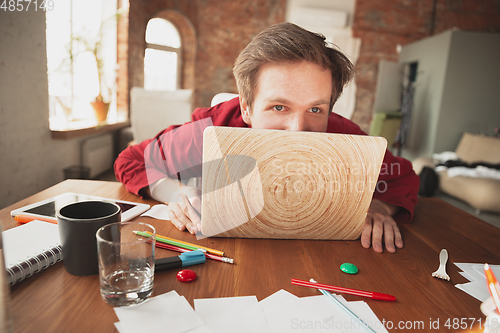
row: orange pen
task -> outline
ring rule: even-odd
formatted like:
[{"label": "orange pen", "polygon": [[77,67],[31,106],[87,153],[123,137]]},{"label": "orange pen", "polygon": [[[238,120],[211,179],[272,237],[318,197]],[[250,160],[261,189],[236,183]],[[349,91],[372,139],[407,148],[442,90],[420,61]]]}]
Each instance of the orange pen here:
[{"label": "orange pen", "polygon": [[487,263],[484,266],[484,270],[487,282],[488,287],[490,294],[493,299],[497,309],[497,313],[499,313],[500,315],[500,286],[493,272]]},{"label": "orange pen", "polygon": [[46,217],[36,216],[38,217],[22,214],[20,214],[15,216],[15,220],[19,223],[26,223],[30,222],[34,220],[38,220],[55,224],[57,224],[57,220],[56,218]]}]

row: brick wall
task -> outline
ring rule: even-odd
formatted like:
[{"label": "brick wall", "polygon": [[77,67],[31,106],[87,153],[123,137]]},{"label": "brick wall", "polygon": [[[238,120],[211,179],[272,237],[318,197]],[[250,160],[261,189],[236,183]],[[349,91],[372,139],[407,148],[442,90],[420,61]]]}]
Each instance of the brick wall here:
[{"label": "brick wall", "polygon": [[[212,97],[219,92],[236,92],[236,87],[232,73],[232,66],[238,54],[255,35],[267,26],[284,20],[287,0],[130,0],[130,7],[128,37],[128,49],[123,48],[128,56],[128,89],[134,86],[143,86],[144,35],[147,21],[162,11],[173,10],[183,15],[192,23],[196,36],[195,78],[188,88],[195,88],[195,106],[208,106]],[[356,108],[352,119],[367,132],[371,122],[379,59],[397,61],[396,46],[410,43],[454,27],[465,30],[495,32],[500,32],[500,0],[357,0],[353,28],[354,36],[363,39],[356,70],[358,90],[356,100]]]},{"label": "brick wall", "polygon": [[360,54],[356,67],[356,80],[358,87],[356,99],[356,107],[352,118],[363,130],[368,131],[372,118],[372,110],[374,99],[379,60],[398,61],[398,56],[396,50],[397,45],[404,45],[455,27],[463,30],[489,32],[500,32],[500,1],[495,0],[357,0],[356,4],[353,31],[354,36],[362,39]]},{"label": "brick wall", "polygon": [[195,92],[194,103],[196,107],[203,106],[209,106],[213,96],[220,92],[236,92],[236,86],[232,73],[233,63],[240,52],[257,33],[272,24],[284,21],[286,0],[152,0],[148,1],[130,0],[128,66],[129,89],[134,86],[143,86],[143,73],[144,39],[146,25],[149,19],[166,10],[174,10],[185,16],[192,24],[196,34],[196,59],[195,64],[194,87],[189,84],[189,88],[194,88]]}]

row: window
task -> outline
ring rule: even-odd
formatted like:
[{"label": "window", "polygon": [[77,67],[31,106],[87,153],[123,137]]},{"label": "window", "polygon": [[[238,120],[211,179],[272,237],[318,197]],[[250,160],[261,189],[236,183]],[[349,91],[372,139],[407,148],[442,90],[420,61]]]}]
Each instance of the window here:
[{"label": "window", "polygon": [[90,103],[99,98],[110,103],[107,119],[110,123],[126,120],[126,115],[118,117],[116,109],[116,92],[115,83],[116,79],[117,11],[117,0],[69,0],[59,2],[52,11],[46,11],[47,60],[49,87],[49,121],[51,130],[60,130],[90,127],[98,125],[98,120]]},{"label": "window", "polygon": [[181,41],[179,33],[175,26],[170,22],[164,19],[158,18],[153,18],[148,23],[146,29],[146,46],[144,62],[144,88],[148,90],[174,90],[178,89],[180,85],[181,65],[182,54],[181,53]]}]

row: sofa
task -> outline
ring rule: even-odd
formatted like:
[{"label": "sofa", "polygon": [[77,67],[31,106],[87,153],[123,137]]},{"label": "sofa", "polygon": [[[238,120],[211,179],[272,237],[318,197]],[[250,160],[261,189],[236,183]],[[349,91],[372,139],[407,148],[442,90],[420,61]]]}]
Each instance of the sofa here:
[{"label": "sofa", "polygon": [[[459,199],[465,202],[474,208],[479,212],[484,211],[500,213],[500,179],[486,178],[475,178],[463,176],[458,176],[450,177],[447,170],[439,170],[438,167],[437,173],[439,181],[439,189],[443,192],[451,196]],[[464,162],[470,164],[478,162],[484,162],[492,164],[500,164],[500,138],[473,134],[469,133],[464,133],[455,151],[458,158]],[[413,167],[416,173],[419,175],[425,166],[435,168],[435,160],[429,157],[420,157],[413,161]]]}]

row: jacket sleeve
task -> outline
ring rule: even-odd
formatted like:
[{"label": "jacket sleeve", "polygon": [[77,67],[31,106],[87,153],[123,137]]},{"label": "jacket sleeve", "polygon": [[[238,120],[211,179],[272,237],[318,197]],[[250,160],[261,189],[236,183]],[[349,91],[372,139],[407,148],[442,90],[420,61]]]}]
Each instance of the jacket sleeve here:
[{"label": "jacket sleeve", "polygon": [[119,154],[114,164],[114,170],[117,180],[124,184],[124,185],[128,191],[142,197],[144,196],[140,191],[149,185],[146,169],[144,154],[146,148],[154,139],[149,139],[138,144],[128,147]]},{"label": "jacket sleeve", "polygon": [[208,126],[212,125],[211,117],[188,123],[181,126],[172,126],[161,132],[153,139],[146,140],[137,145],[131,146],[124,150],[117,158],[114,166],[117,179],[124,184],[128,191],[140,196],[144,195],[141,190],[161,179],[166,177],[175,179],[179,177],[183,180],[201,175],[202,151],[203,130]]},{"label": "jacket sleeve", "polygon": [[402,207],[394,217],[395,221],[400,223],[409,222],[413,219],[414,208],[417,202],[419,183],[419,178],[413,170],[411,162],[403,158],[394,156],[390,151],[386,150],[386,152],[374,194],[374,198],[399,207]]},{"label": "jacket sleeve", "polygon": [[[389,150],[386,150],[380,173],[373,197],[375,199],[400,207],[398,213],[394,216],[394,220],[399,223],[410,222],[413,218],[414,209],[417,202],[419,183],[419,177],[414,173],[411,162],[403,158],[394,156]],[[337,115],[332,114],[330,117],[328,132],[361,135],[367,135],[357,125],[350,121]]]},{"label": "jacket sleeve", "polygon": [[182,180],[201,175],[203,132],[205,128],[212,125],[240,127],[246,126],[241,117],[238,97],[227,102],[219,104],[211,108],[198,108],[193,112],[191,121],[182,125],[171,126],[159,133],[155,138],[143,141],[139,144],[128,147],[120,153],[114,164],[116,179],[123,183],[128,191],[142,197],[142,190],[161,179],[167,177],[176,179],[179,175]]}]

